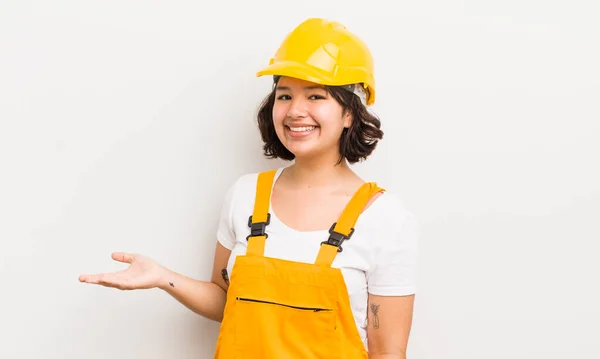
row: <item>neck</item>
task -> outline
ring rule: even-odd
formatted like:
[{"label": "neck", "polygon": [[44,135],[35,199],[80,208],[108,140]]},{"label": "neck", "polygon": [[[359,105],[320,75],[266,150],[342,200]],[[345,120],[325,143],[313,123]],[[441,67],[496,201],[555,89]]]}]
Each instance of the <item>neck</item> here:
[{"label": "neck", "polygon": [[354,174],[345,160],[338,164],[338,157],[335,158],[322,158],[316,159],[296,158],[295,163],[286,170],[290,180],[301,186],[322,187],[339,184],[341,182],[340,179]]}]

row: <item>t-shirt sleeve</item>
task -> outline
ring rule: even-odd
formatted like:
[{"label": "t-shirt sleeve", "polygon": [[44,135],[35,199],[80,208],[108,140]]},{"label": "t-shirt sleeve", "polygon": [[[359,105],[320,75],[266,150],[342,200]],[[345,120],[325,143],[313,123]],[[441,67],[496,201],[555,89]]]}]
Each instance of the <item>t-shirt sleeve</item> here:
[{"label": "t-shirt sleeve", "polygon": [[368,290],[370,294],[385,296],[402,296],[414,294],[416,291],[416,274],[417,260],[418,223],[416,217],[411,213],[403,210],[397,215],[403,217],[396,220],[398,224],[390,226],[389,235],[384,238],[380,238],[379,244],[375,250],[373,258],[373,264],[367,274]]},{"label": "t-shirt sleeve", "polygon": [[233,249],[236,242],[235,228],[233,222],[233,212],[236,193],[240,181],[239,179],[227,190],[221,209],[217,232],[217,241],[229,250]]}]

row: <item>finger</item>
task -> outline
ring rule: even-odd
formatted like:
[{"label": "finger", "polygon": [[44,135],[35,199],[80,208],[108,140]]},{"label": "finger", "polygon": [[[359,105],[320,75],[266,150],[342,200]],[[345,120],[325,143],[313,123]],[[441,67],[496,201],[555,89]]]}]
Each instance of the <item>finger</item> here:
[{"label": "finger", "polygon": [[133,259],[133,255],[128,253],[118,252],[114,252],[116,253],[112,253],[112,258],[113,260],[125,263],[132,263]]},{"label": "finger", "polygon": [[101,275],[90,276],[86,282],[87,283],[99,285],[106,287],[116,288],[122,290],[127,289],[127,285],[126,281],[111,274],[105,274]]},{"label": "finger", "polygon": [[83,274],[85,275],[80,275],[79,278],[80,282],[90,283],[95,284],[99,284],[100,281],[104,274],[92,274],[94,275],[88,274]]},{"label": "finger", "polygon": [[119,288],[125,285],[124,281],[121,277],[114,273],[101,273],[103,274],[85,275],[81,275],[79,278],[81,282],[93,284],[97,284],[106,286]]},{"label": "finger", "polygon": [[130,277],[121,275],[117,272],[118,273],[108,273],[101,276],[98,281],[98,284],[108,287],[116,288],[122,290],[128,290],[133,288],[130,282]]}]

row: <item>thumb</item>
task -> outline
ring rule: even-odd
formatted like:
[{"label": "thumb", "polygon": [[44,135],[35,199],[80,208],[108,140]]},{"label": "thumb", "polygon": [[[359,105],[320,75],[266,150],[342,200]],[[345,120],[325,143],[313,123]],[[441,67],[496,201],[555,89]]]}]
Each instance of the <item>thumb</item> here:
[{"label": "thumb", "polygon": [[113,254],[112,252],[112,258],[113,260],[125,263],[132,263],[135,256],[129,253],[118,252],[114,252]]}]

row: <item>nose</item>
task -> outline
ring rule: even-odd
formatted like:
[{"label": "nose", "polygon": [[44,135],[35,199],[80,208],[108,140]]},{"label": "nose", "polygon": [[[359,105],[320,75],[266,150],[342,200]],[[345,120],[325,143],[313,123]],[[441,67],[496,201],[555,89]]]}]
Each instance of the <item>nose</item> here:
[{"label": "nose", "polygon": [[289,101],[289,108],[287,113],[287,117],[294,119],[307,117],[308,112],[306,106],[306,102],[301,98],[297,97]]}]

